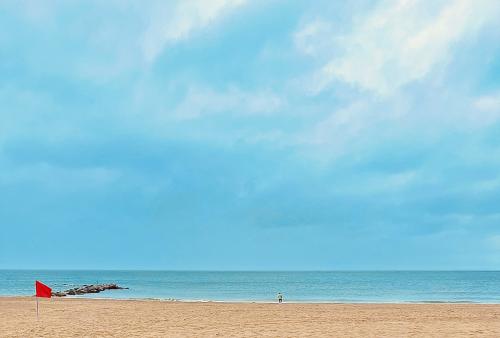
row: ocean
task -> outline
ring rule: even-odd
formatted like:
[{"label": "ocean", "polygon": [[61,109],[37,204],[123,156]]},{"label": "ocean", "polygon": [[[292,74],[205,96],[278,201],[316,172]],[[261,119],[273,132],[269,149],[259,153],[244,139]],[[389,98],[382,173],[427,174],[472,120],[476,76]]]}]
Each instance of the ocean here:
[{"label": "ocean", "polygon": [[250,301],[263,302],[274,301],[278,292],[282,293],[286,302],[369,302],[373,303],[402,302],[451,302],[500,303],[500,272],[496,271],[351,271],[287,272],[280,271],[252,272],[167,271],[118,271],[20,270],[0,270],[0,295],[7,296],[32,295],[34,291],[34,281],[39,280],[52,287],[54,291],[63,290],[84,284],[105,283],[116,283],[121,286],[130,288],[126,290],[110,290],[97,294],[78,296],[88,298],[103,298],[126,299],[140,298],[171,299],[190,301]]}]

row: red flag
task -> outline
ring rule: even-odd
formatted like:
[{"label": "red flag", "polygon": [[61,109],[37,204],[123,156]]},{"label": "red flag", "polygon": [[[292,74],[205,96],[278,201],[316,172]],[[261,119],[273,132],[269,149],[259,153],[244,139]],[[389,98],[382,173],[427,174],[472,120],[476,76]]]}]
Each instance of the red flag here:
[{"label": "red flag", "polygon": [[51,298],[51,288],[37,280],[35,283],[36,293],[36,297],[40,297]]}]

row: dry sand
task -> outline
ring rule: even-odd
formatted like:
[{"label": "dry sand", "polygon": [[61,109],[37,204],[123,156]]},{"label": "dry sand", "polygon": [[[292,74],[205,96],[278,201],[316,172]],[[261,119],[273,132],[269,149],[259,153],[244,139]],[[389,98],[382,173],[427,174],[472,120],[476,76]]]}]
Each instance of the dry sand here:
[{"label": "dry sand", "polygon": [[73,337],[77,336],[96,337],[107,336],[124,337],[260,337],[266,336],[275,337],[441,337],[500,337],[500,305],[456,304],[285,304],[227,303],[192,303],[143,300],[45,299],[40,301],[40,318],[36,319],[35,300],[30,297],[0,297],[0,337]]}]

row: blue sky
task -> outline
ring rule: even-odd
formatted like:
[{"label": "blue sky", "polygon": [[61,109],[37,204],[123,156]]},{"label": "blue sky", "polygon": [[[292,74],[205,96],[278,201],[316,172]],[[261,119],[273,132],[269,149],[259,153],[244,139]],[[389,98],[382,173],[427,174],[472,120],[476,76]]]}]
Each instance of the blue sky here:
[{"label": "blue sky", "polygon": [[411,1],[211,1],[1,1],[0,9],[0,268],[197,269],[500,269],[500,20],[500,2],[495,0]]}]

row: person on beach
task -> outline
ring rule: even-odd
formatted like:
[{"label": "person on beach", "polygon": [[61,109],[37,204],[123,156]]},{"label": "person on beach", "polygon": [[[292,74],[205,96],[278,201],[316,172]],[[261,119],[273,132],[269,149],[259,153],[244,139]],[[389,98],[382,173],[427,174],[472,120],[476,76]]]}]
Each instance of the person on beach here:
[{"label": "person on beach", "polygon": [[282,303],[283,299],[283,294],[282,296],[281,292],[278,292],[277,296],[278,302],[278,303]]}]

